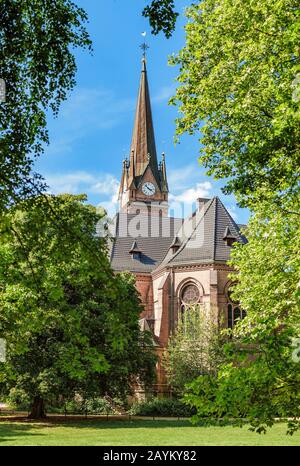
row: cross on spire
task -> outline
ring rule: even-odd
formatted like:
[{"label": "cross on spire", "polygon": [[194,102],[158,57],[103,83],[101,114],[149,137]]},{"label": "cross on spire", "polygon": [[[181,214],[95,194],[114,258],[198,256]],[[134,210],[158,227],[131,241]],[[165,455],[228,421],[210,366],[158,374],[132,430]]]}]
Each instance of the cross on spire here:
[{"label": "cross on spire", "polygon": [[145,41],[144,43],[140,45],[140,47],[143,51],[143,57],[145,60],[146,56],[146,53],[149,48],[148,44]]}]

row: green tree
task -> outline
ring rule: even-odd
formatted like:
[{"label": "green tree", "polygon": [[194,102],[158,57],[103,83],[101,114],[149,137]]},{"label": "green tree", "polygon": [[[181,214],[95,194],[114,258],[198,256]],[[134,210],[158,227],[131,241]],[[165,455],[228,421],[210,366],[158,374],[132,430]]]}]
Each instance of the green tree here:
[{"label": "green tree", "polygon": [[[76,73],[77,69],[74,51],[77,47],[91,51],[92,45],[86,26],[88,19],[86,12],[71,0],[2,0],[0,6],[0,78],[6,82],[6,102],[0,102],[0,210],[14,202],[45,190],[45,183],[41,175],[33,171],[35,158],[43,154],[45,145],[49,143],[46,117],[50,109],[56,117],[63,101],[65,101],[76,84]],[[143,9],[143,15],[149,18],[150,24],[155,34],[162,30],[168,38],[174,29],[177,16],[173,0],[154,0]]]},{"label": "green tree", "polygon": [[163,365],[165,369],[168,381],[172,388],[175,394],[181,396],[184,391],[185,385],[200,375],[209,374],[216,374],[219,366],[224,359],[223,348],[224,339],[220,333],[219,329],[219,325],[215,323],[213,313],[206,307],[202,305],[191,305],[185,309],[185,311],[178,323],[177,327],[173,335],[169,339],[168,346],[163,359]]},{"label": "green tree", "polygon": [[[300,260],[299,256],[300,242],[300,226],[297,215],[283,215],[281,207],[266,202],[257,209],[247,228],[248,245],[237,245],[232,252],[232,263],[238,270],[239,278],[234,289],[234,299],[239,300],[243,309],[247,309],[247,317],[235,327],[233,343],[226,345],[227,362],[219,368],[217,377],[206,376],[197,378],[189,387],[186,397],[187,403],[197,408],[196,421],[200,418],[235,418],[238,425],[244,417],[248,419],[253,429],[259,432],[263,432],[274,423],[276,418],[288,419],[288,433],[300,428],[300,304]],[[286,211],[299,208],[295,200],[285,204]]]},{"label": "green tree", "polygon": [[175,10],[174,0],[153,0],[150,4],[144,8],[143,12],[143,16],[148,17],[150,25],[152,28],[152,33],[156,35],[157,34],[162,31],[168,39],[170,38],[175,28],[177,18],[179,15]]},{"label": "green tree", "polygon": [[31,417],[41,417],[45,415],[44,404],[60,397],[71,400],[76,393],[86,397],[98,396],[105,393],[126,395],[132,388],[133,383],[146,384],[152,380],[154,360],[147,336],[139,331],[140,301],[131,276],[114,274],[109,264],[107,250],[107,238],[96,235],[97,224],[100,219],[93,206],[84,205],[85,196],[59,196],[43,196],[21,203],[2,215],[0,227],[0,333],[7,343],[7,361],[1,364],[1,385],[4,390],[13,389],[27,394],[32,401]]},{"label": "green tree", "polygon": [[42,188],[44,183],[40,176],[32,172],[34,158],[43,153],[43,146],[49,142],[45,115],[50,108],[56,116],[61,104],[75,85],[76,64],[74,54],[74,48],[78,47],[91,49],[91,42],[85,27],[87,17],[85,12],[70,0],[34,0],[30,1],[18,0],[2,0],[0,8],[0,77],[6,81],[6,102],[0,103],[0,163],[1,167],[0,182],[1,189],[0,204],[1,209],[18,199],[23,198]]},{"label": "green tree", "polygon": [[299,88],[300,56],[299,39],[300,25],[298,0],[264,0],[258,1],[204,0],[187,9],[186,45],[171,62],[180,66],[179,84],[173,103],[177,104],[182,115],[177,121],[177,135],[187,132],[200,134],[200,163],[207,167],[209,174],[226,179],[226,193],[235,193],[242,204],[252,207],[260,199],[272,198],[278,204],[282,198],[299,191],[299,174],[300,158],[299,149],[300,131]]},{"label": "green tree", "polygon": [[[228,362],[219,369],[217,377],[207,376],[199,377],[190,386],[186,401],[197,407],[198,417],[248,417],[254,429],[262,431],[278,417],[299,416],[299,364],[293,355],[298,350],[292,347],[292,338],[299,337],[299,232],[300,198],[299,183],[300,165],[299,142],[300,138],[299,83],[300,60],[299,33],[300,27],[298,1],[292,0],[230,1],[204,0],[188,9],[187,14],[189,21],[186,27],[186,47],[171,61],[181,67],[178,79],[180,85],[172,102],[178,105],[182,114],[177,123],[177,137],[185,132],[198,133],[201,141],[200,161],[214,177],[226,179],[225,193],[235,193],[240,204],[252,209],[252,218],[245,233],[249,241],[246,246],[235,246],[232,256],[232,263],[236,268],[238,281],[235,292],[236,298],[247,312],[247,318],[238,325],[234,333],[238,341],[228,345]],[[296,421],[289,426],[290,433],[300,425]]]}]

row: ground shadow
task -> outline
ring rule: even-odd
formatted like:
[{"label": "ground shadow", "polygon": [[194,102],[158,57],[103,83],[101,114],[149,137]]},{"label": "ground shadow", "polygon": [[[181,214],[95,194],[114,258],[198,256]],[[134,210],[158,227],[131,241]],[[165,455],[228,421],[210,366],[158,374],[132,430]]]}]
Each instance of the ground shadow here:
[{"label": "ground shadow", "polygon": [[[29,425],[19,424],[16,422],[9,422],[1,423],[0,421],[0,446],[1,442],[10,441],[19,437],[30,437],[34,438],[34,437],[42,435],[46,435],[41,432],[43,426],[28,424]],[[34,432],[35,428],[39,430],[39,432]]]},{"label": "ground shadow", "polygon": [[[191,421],[187,419],[179,419],[175,418],[171,420],[161,419],[159,417],[143,419],[142,418],[134,419],[127,416],[122,419],[119,416],[114,419],[105,417],[96,417],[91,418],[68,416],[52,416],[39,420],[34,420],[23,417],[8,418],[2,419],[11,426],[15,425],[20,427],[24,427],[25,430],[36,428],[40,429],[52,427],[66,427],[78,429],[90,428],[105,429],[126,429],[147,428],[156,429],[185,427],[189,428],[206,427],[214,427],[235,426],[236,422],[232,421],[206,420],[201,421],[196,424],[191,423]],[[1,427],[2,421],[0,417],[0,436],[1,434]]]}]

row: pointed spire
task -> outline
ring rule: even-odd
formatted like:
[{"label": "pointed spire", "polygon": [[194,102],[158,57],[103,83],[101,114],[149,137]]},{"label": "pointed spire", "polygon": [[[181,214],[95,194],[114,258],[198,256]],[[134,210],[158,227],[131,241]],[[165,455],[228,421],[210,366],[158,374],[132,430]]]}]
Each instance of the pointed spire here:
[{"label": "pointed spire", "polygon": [[124,193],[128,187],[128,161],[126,157],[123,161],[123,166],[121,180],[119,190],[119,200],[122,195],[123,191]]},{"label": "pointed spire", "polygon": [[[135,177],[142,175],[149,164],[151,167],[153,174],[159,184],[159,178],[157,158],[156,148],[153,124],[151,107],[149,90],[146,65],[146,59],[143,58],[140,84],[137,103],[134,127],[132,136],[131,151],[133,152],[133,156],[130,161],[130,181]],[[147,157],[149,153],[151,157]]]},{"label": "pointed spire", "polygon": [[135,162],[134,151],[132,148],[130,156],[129,171],[129,186],[134,181],[135,175]]},{"label": "pointed spire", "polygon": [[162,154],[162,160],[160,163],[161,181],[161,183],[162,191],[168,193],[168,187],[166,170],[165,155],[164,151]]}]

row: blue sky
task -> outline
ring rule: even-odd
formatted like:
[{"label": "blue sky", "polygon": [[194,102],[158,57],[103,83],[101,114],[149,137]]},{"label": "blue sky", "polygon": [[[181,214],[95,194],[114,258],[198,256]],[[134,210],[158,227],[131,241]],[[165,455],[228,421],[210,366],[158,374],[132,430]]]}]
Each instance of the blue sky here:
[{"label": "blue sky", "polygon": [[183,8],[188,4],[188,0],[176,0],[176,6],[181,15],[176,30],[172,38],[167,40],[163,35],[151,36],[147,20],[140,15],[146,1],[136,0],[77,0],[78,4],[87,10],[89,17],[88,27],[93,43],[94,50],[93,55],[80,51],[76,52],[78,66],[77,86],[61,109],[59,116],[54,120],[50,115],[48,119],[50,138],[50,144],[36,165],[37,170],[44,175],[52,192],[87,193],[90,203],[104,205],[112,216],[115,208],[116,192],[121,173],[122,161],[129,153],[140,74],[142,53],[139,47],[144,40],[140,32],[147,31],[146,40],[150,47],[147,59],[148,73],[158,156],[165,151],[166,157],[172,211],[180,216],[179,203],[184,203],[186,210],[190,210],[197,197],[211,197],[218,194],[238,223],[246,223],[249,213],[236,207],[234,196],[224,196],[220,190],[224,182],[215,180],[205,175],[205,170],[198,165],[199,143],[197,136],[184,136],[176,147],[173,142],[177,112],[176,108],[168,105],[168,100],[173,94],[176,87],[175,79],[178,72],[178,68],[168,66],[168,56],[179,51],[185,43]]}]

